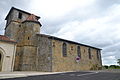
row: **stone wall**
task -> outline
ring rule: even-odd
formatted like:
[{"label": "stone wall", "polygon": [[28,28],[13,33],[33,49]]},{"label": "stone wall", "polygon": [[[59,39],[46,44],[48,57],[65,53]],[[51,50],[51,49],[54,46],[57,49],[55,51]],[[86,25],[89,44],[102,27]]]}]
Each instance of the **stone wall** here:
[{"label": "stone wall", "polygon": [[[89,47],[79,45],[80,47],[81,49],[81,58],[79,62],[76,62],[77,52],[77,47],[78,45],[76,44],[71,43],[67,42],[66,41],[67,45],[67,57],[63,57],[62,52],[62,45],[64,41],[54,40],[52,40],[53,45],[54,44],[52,48],[52,71],[76,71],[85,70],[98,69],[98,67],[101,67],[101,64],[97,58],[96,51],[97,53],[97,50],[92,48],[91,47],[91,51],[92,59],[89,59],[88,52]],[[72,50],[71,48],[72,46]]]},{"label": "stone wall", "polygon": [[15,22],[11,22],[8,26],[5,31],[5,36],[9,37],[9,38],[14,40],[17,41],[18,34],[17,33],[19,29],[19,24],[21,23]]},{"label": "stone wall", "polygon": [[16,66],[15,70],[30,71],[44,71],[42,72],[47,71],[47,72],[50,71],[48,72],[52,71],[52,52],[51,41],[52,40],[48,39],[48,37],[44,35],[38,34],[39,35],[35,35],[33,38],[33,40],[32,38],[30,39],[31,41],[26,42],[28,41],[26,41],[25,45],[21,47],[22,44],[19,44],[18,48],[17,46],[16,59]]},{"label": "stone wall", "polygon": [[[10,14],[7,19],[7,24],[5,32],[5,35],[12,39],[16,40],[18,42],[17,45],[17,50],[16,54],[15,65],[14,69],[16,70],[29,71],[75,71],[84,70],[88,70],[99,69],[97,68],[101,67],[101,56],[98,60],[97,55],[97,49],[90,47],[86,46],[72,43],[69,42],[71,41],[67,41],[55,40],[53,39],[48,36],[41,34],[37,34],[40,33],[40,29],[41,25],[33,21],[25,21],[26,19],[30,14],[26,14],[25,12],[19,11],[15,9]],[[67,43],[67,56],[65,57],[63,57],[62,52],[62,45],[64,42]],[[77,52],[77,46],[79,45],[81,49],[81,57],[80,61],[76,62]],[[92,58],[90,60],[89,57],[88,53],[89,48],[91,48],[91,54]],[[22,17],[20,20],[18,17],[19,12],[22,13]],[[100,52],[99,55],[100,57]]]},{"label": "stone wall", "polygon": [[[17,40],[18,34],[15,34],[19,31],[20,27],[19,25],[21,24],[21,22],[25,21],[28,17],[29,15],[25,13],[19,11],[15,9],[9,14],[9,15],[7,19],[7,21],[5,31],[5,36],[7,36],[12,39],[15,40]],[[22,13],[22,19],[19,19],[18,16],[19,13]]]},{"label": "stone wall", "polygon": [[38,43],[38,48],[37,57],[36,57],[38,60],[37,67],[37,71],[52,71],[52,46],[50,38],[49,40],[47,36],[39,34],[38,36],[38,40],[37,45]]},{"label": "stone wall", "polygon": [[1,68],[0,71],[6,72],[10,72],[13,71],[14,63],[15,59],[16,45],[17,44],[10,43],[8,42],[0,41],[0,52],[2,60],[1,58],[1,62],[0,67],[1,65],[0,69],[1,67],[2,69]]},{"label": "stone wall", "polygon": [[36,65],[36,59],[37,51],[37,47],[33,46],[24,46],[24,50],[22,56],[21,62],[22,62],[21,66],[21,70],[24,71],[36,71],[37,70]]},{"label": "stone wall", "polygon": [[16,31],[17,37],[17,43],[18,41],[17,45],[17,49],[15,63],[15,68],[14,68],[15,70],[30,71],[36,71],[37,69],[37,49],[38,51],[37,42],[38,41],[37,38],[36,33],[39,33],[40,31],[40,25],[38,23],[30,22],[25,22],[21,24],[20,25],[17,32]]}]

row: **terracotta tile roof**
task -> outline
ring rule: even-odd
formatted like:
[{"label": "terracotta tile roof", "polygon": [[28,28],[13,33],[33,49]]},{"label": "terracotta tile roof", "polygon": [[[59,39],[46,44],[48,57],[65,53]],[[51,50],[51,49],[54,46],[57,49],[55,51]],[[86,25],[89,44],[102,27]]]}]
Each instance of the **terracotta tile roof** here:
[{"label": "terracotta tile roof", "polygon": [[41,28],[41,26],[42,26],[40,22],[39,22],[37,18],[34,14],[30,14],[32,15],[28,16],[28,18],[24,21],[21,23],[28,22],[34,22],[39,24]]},{"label": "terracotta tile roof", "polygon": [[0,35],[0,41],[10,42],[15,43],[17,42],[13,40],[12,40],[8,37],[3,35]]},{"label": "terracotta tile roof", "polygon": [[36,16],[33,14],[32,14],[25,20],[34,21],[38,21]]}]

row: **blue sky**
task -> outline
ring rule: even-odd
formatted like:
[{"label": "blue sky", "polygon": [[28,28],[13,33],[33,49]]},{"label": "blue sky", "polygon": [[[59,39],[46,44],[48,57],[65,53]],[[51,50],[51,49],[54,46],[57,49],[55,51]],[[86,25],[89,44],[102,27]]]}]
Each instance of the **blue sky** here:
[{"label": "blue sky", "polygon": [[40,21],[42,24],[41,33],[43,33],[56,36],[62,38],[79,42],[80,43],[82,43],[94,46],[103,49],[102,51],[102,55],[103,65],[107,64],[105,65],[117,64],[116,61],[119,57],[120,58],[120,33],[120,0],[1,0],[0,3],[0,14],[1,12],[0,19],[0,34],[2,34],[4,33],[5,23],[5,17],[12,6],[32,13],[41,17]]}]

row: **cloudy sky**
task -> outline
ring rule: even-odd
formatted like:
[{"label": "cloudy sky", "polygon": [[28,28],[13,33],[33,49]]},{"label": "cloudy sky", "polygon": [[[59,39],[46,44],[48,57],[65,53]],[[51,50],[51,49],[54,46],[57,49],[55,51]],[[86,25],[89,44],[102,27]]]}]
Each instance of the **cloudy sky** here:
[{"label": "cloudy sky", "polygon": [[103,64],[105,65],[117,64],[116,61],[119,57],[120,59],[120,0],[0,0],[0,34],[4,34],[5,22],[5,17],[9,11],[12,6],[29,12],[37,15],[41,17],[40,22],[41,22],[43,26],[42,25],[41,33],[52,35],[62,38],[90,45],[103,49],[102,52],[102,56]]}]

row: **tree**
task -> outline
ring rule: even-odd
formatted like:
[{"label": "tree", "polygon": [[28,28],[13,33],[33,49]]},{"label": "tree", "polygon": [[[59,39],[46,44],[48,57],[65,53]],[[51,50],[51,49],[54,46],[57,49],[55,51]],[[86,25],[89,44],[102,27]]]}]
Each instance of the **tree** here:
[{"label": "tree", "polygon": [[117,62],[120,66],[120,59],[117,59]]},{"label": "tree", "polygon": [[106,69],[108,69],[109,66],[106,65],[102,66]]},{"label": "tree", "polygon": [[110,65],[109,68],[114,69],[118,66],[115,65]]}]

